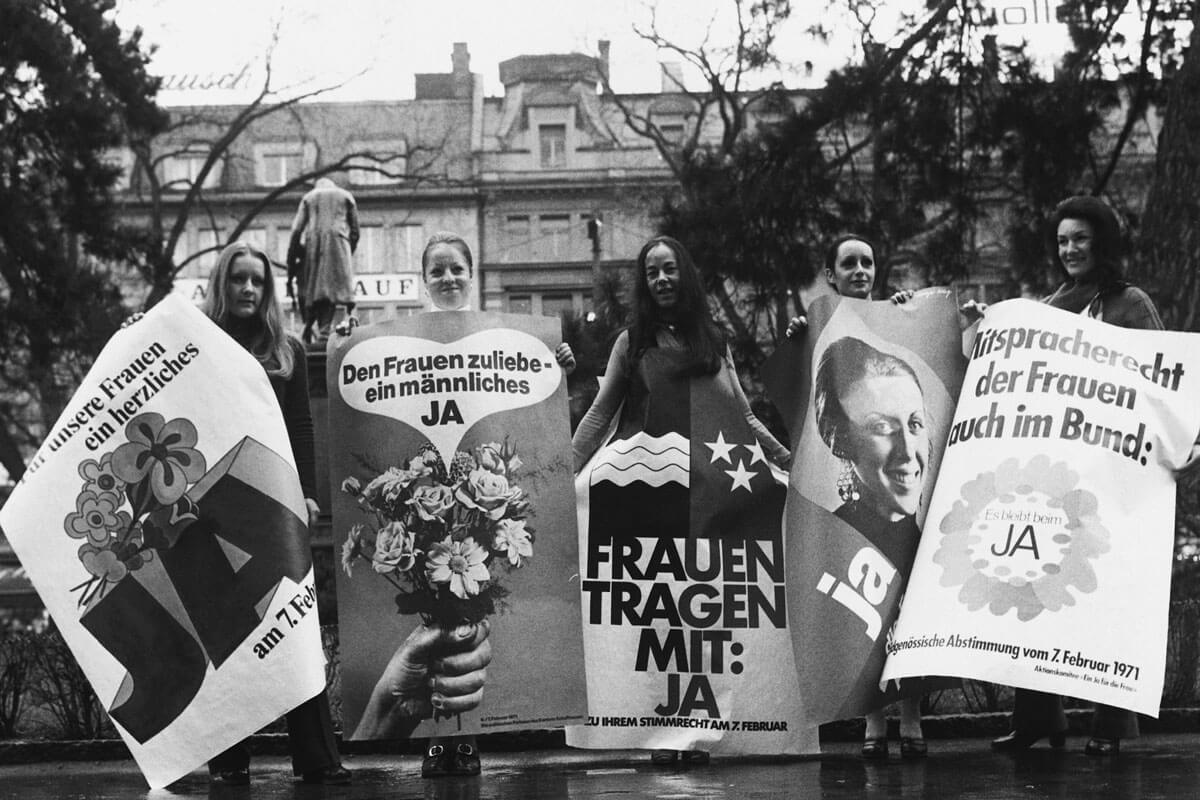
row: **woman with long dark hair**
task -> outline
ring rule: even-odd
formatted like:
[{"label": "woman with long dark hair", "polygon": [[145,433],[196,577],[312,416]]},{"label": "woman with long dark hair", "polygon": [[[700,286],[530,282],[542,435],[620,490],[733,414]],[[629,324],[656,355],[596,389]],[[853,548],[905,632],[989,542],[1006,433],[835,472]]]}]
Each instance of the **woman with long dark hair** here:
[{"label": "woman with long dark hair", "polygon": [[[620,410],[616,436],[675,436],[690,437],[686,415],[691,379],[710,379],[719,402],[731,404],[745,419],[758,445],[775,464],[786,464],[791,453],[772,436],[752,412],[732,365],[732,356],[712,317],[698,270],[684,246],[672,237],[658,236],[645,243],[637,257],[632,324],[617,337],[596,398],[573,436],[575,471],[579,472],[602,445],[616,413]],[[688,528],[688,512],[671,504],[652,502],[642,507],[631,499],[636,526],[662,536],[689,536],[702,534]],[[682,755],[674,750],[654,750],[652,762],[663,766],[676,763]],[[708,760],[708,753],[694,750],[682,752],[684,762],[702,763]],[[645,535],[631,530],[613,531],[613,536]],[[622,492],[634,491],[630,486],[621,486]],[[678,468],[688,470],[686,462]]]},{"label": "woman with long dark hair", "polygon": [[[1153,302],[1146,293],[1123,279],[1121,226],[1116,213],[1102,200],[1089,196],[1072,196],[1059,203],[1049,221],[1049,249],[1063,279],[1062,283],[1043,303],[1125,328],[1162,330],[1164,326]],[[994,750],[1023,751],[1047,736],[1052,748],[1064,747],[1067,724],[1061,696],[1016,688],[1011,732],[992,741]],[[1090,740],[1085,747],[1086,755],[1111,756],[1119,754],[1120,740],[1140,735],[1135,712],[1095,703]]]},{"label": "woman with long dark hair", "polygon": [[[284,418],[308,512],[309,529],[315,525],[319,507],[317,503],[313,423],[309,402],[307,364],[303,344],[286,333],[268,256],[249,244],[238,242],[225,247],[210,275],[203,310],[211,319],[257,359],[269,377]],[[351,782],[351,773],[341,765],[325,689],[286,715],[289,745],[294,771],[306,783],[343,784]],[[208,763],[214,781],[230,785],[246,785],[249,781],[250,752],[243,741],[221,754]]]}]

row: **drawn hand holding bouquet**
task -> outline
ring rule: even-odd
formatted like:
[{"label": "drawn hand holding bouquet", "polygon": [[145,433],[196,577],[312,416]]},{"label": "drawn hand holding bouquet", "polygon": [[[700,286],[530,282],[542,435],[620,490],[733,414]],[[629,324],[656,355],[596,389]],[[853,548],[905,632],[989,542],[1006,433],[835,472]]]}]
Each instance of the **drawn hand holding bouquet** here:
[{"label": "drawn hand holding bouquet", "polygon": [[[523,490],[511,482],[522,462],[506,440],[504,444],[487,443],[470,452],[456,451],[447,471],[436,449],[426,442],[405,467],[390,467],[363,485],[359,479],[349,476],[341,486],[373,520],[352,526],[342,549],[342,566],[348,576],[360,558],[396,588],[395,603],[400,614],[420,614],[422,622],[392,659],[381,681],[403,716],[420,718],[464,711],[477,705],[481,697],[483,668],[490,659],[487,617],[496,611],[510,591],[501,583],[504,576],[533,556],[533,532],[526,524],[532,508]],[[363,730],[371,715],[370,708],[354,738],[373,738]]]},{"label": "drawn hand holding bouquet", "polygon": [[153,559],[154,550],[171,546],[186,523],[197,518],[198,508],[185,492],[206,473],[204,454],[195,449],[198,431],[188,419],[180,418],[166,422],[161,414],[150,412],[132,418],[124,430],[129,441],[97,459],[81,461],[78,470],[84,482],[76,500],[76,509],[63,520],[66,533],[73,538],[86,539],[78,550],[79,559],[92,577],[71,589],[81,592],[78,603],[81,608],[104,596],[107,590]]}]

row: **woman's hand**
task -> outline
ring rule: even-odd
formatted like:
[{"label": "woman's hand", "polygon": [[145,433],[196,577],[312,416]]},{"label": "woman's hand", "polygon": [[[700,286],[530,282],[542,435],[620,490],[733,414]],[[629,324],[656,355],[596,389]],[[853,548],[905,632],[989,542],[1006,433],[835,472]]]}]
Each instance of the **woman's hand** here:
[{"label": "woman's hand", "polygon": [[377,681],[354,738],[395,738],[406,736],[420,720],[430,717],[435,709],[447,714],[461,713],[475,708],[481,702],[487,667],[491,660],[490,627],[486,619],[476,624],[466,623],[450,630],[422,624],[417,626],[395,652]]},{"label": "woman's hand", "polygon": [[576,361],[569,343],[564,342],[559,344],[555,351],[555,357],[558,364],[568,376],[576,369]]},{"label": "woman's hand", "polygon": [[914,296],[915,292],[911,289],[899,290],[891,296],[890,299],[893,304],[904,304]]},{"label": "woman's hand", "polygon": [[320,507],[316,499],[305,497],[305,503],[307,510],[307,521],[310,532],[314,530],[316,526],[320,512]]},{"label": "woman's hand", "polygon": [[785,334],[787,338],[794,338],[795,335],[807,328],[808,325],[806,316],[800,315],[790,319]]},{"label": "woman's hand", "polygon": [[142,319],[146,315],[141,311],[135,312],[126,318],[120,325],[120,329],[124,329],[132,325]]},{"label": "woman's hand", "polygon": [[980,303],[972,299],[967,301],[960,307],[959,311],[965,318],[969,325],[982,318],[985,312],[988,307],[988,303]]}]

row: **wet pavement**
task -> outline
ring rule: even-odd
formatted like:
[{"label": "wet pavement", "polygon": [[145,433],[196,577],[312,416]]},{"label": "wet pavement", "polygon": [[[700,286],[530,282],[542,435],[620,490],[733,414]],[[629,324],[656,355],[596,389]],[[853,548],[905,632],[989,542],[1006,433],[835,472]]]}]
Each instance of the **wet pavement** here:
[{"label": "wet pavement", "polygon": [[205,772],[197,771],[166,789],[150,792],[131,761],[58,762],[0,767],[0,798],[28,800],[88,800],[199,798],[269,800],[331,798],[350,800],[417,798],[421,800],[509,800],[541,798],[620,800],[627,798],[821,798],[953,798],[963,800],[1022,798],[1146,798],[1200,798],[1200,734],[1147,736],[1123,743],[1122,755],[1113,759],[1095,759],[1082,754],[1083,738],[1071,738],[1065,751],[1052,751],[1044,744],[1018,756],[991,753],[986,739],[931,740],[928,760],[901,762],[895,753],[888,763],[868,763],[858,758],[856,744],[830,743],[822,756],[796,759],[715,759],[710,765],[666,768],[652,767],[645,752],[556,750],[484,755],[484,774],[477,778],[423,780],[418,776],[419,760],[416,756],[351,756],[345,763],[355,771],[355,783],[346,787],[308,786],[293,779],[285,757],[256,757],[250,787],[211,786]]}]

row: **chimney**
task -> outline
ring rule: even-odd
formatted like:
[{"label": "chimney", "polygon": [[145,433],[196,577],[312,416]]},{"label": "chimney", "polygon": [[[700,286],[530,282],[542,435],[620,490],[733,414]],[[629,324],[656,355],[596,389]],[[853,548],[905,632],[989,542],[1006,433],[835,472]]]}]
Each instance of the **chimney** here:
[{"label": "chimney", "polygon": [[661,85],[663,93],[676,93],[682,91],[684,85],[682,68],[679,62],[661,62]]},{"label": "chimney", "polygon": [[472,79],[470,69],[470,56],[467,43],[463,42],[457,42],[453,44],[452,61],[452,72],[453,94],[456,99],[462,99],[471,97]]},{"label": "chimney", "polygon": [[602,79],[607,80],[609,75],[610,51],[610,40],[599,40],[598,42],[600,75]]}]

